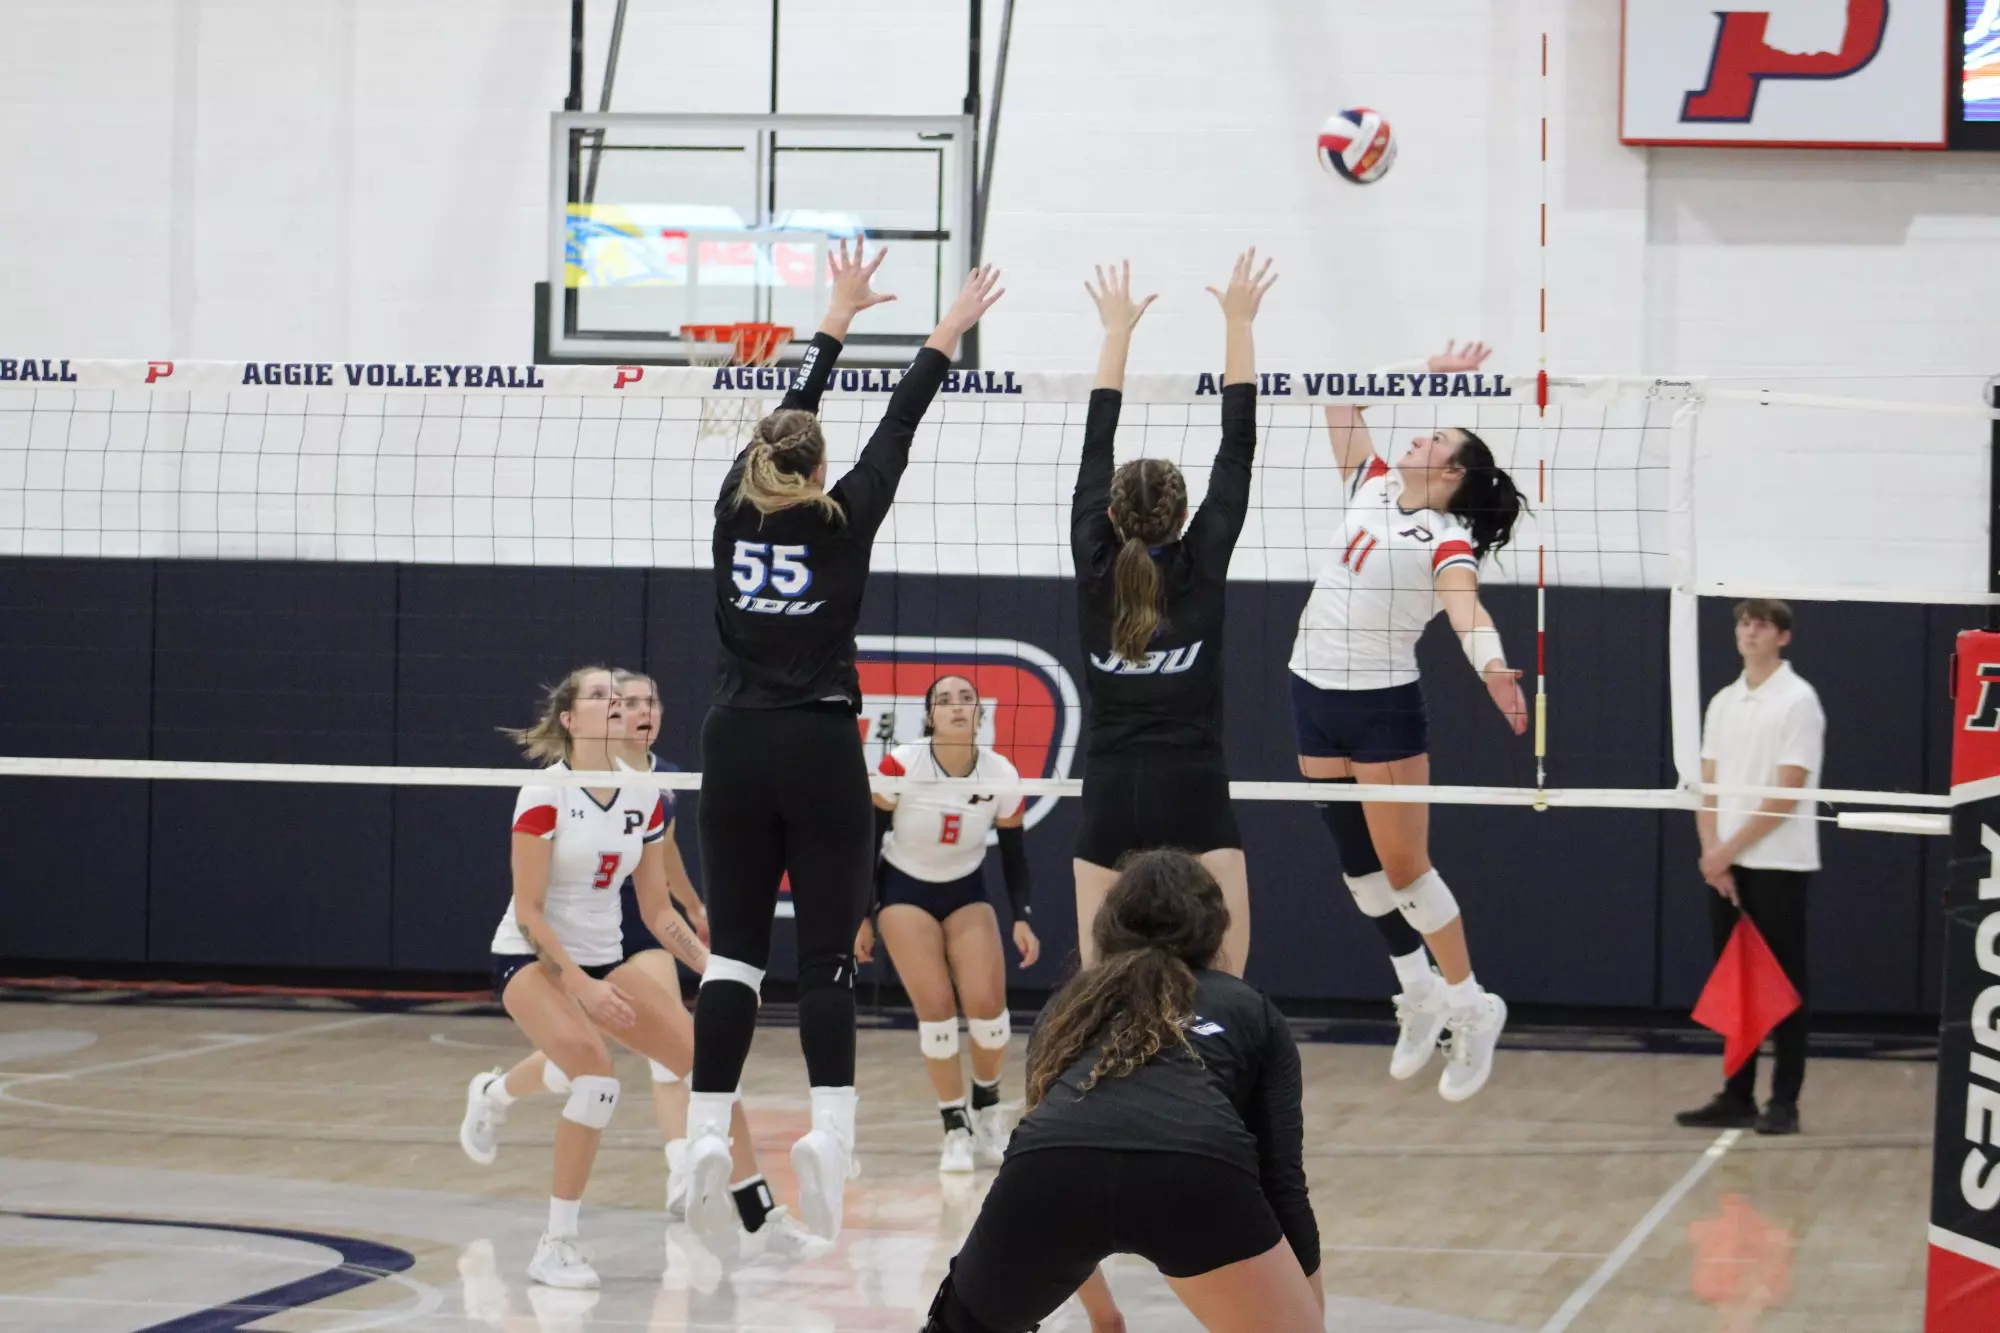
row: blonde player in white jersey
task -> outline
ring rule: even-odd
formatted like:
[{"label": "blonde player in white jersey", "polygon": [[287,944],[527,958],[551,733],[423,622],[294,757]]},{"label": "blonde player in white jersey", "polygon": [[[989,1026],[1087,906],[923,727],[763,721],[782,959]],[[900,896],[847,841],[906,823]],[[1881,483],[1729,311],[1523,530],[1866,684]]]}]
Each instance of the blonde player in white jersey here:
[{"label": "blonde player in white jersey", "polygon": [[[1039,957],[1039,942],[1030,923],[1032,884],[1023,841],[1025,806],[1014,764],[976,740],[984,712],[974,684],[963,676],[946,675],[933,682],[926,694],[924,741],[894,748],[879,763],[883,775],[919,780],[970,779],[980,784],[974,789],[907,789],[897,796],[875,795],[881,859],[877,879],[881,937],[919,1020],[920,1043],[945,1128],[939,1171],[971,1172],[977,1160],[997,1166],[1007,1147],[1008,1132],[998,1090],[1010,1031],[1004,955],[997,917],[987,900],[983,874],[989,832],[997,841],[1013,919],[1012,937],[1024,968]],[[962,1006],[970,1039],[973,1082],[969,1107],[959,1059],[959,1013]],[[872,960],[875,930],[864,918],[853,951],[858,961]]]},{"label": "blonde player in white jersey", "polygon": [[[685,1221],[687,1174],[682,1168],[686,1145],[687,1076],[692,1062],[693,1022],[681,997],[673,951],[648,928],[632,875],[619,888],[623,962],[655,979],[670,1004],[665,1016],[675,1050],[667,1059],[649,1058],[655,1119],[665,1144],[668,1169],[667,1212],[670,1221]],[[756,1238],[762,1255],[793,1259],[823,1252],[827,1243],[806,1232],[776,1200],[760,1168],[741,1101],[732,1109],[730,1196],[743,1231]],[[542,1052],[534,1051],[504,1073],[497,1069],[472,1078],[459,1136],[462,1149],[476,1163],[489,1166],[497,1157],[500,1129],[514,1100],[542,1091],[567,1092],[567,1084]],[[651,752],[660,728],[661,711],[655,682],[642,672],[612,670],[622,734],[608,745],[615,766],[640,771],[671,769]],[[659,842],[664,877],[673,900],[682,906],[697,937],[704,935],[705,914],[677,846],[675,793],[664,789],[658,792],[665,823]],[[740,1257],[738,1249],[719,1257]]]},{"label": "blonde player in white jersey", "polygon": [[[650,927],[665,945],[696,971],[707,967],[707,951],[674,914],[664,871],[665,812],[659,792],[646,784],[603,789],[531,783],[518,796],[511,839],[513,896],[491,943],[495,991],[532,1046],[548,1057],[548,1085],[568,1093],[556,1131],[549,1220],[527,1272],[533,1281],[564,1288],[595,1288],[600,1281],[578,1239],[580,1204],[601,1137],[621,1096],[605,1037],[662,1063],[687,1057],[686,1037],[672,1022],[679,995],[624,959],[618,885],[629,873]],[[610,670],[586,666],[550,690],[541,719],[513,735],[530,757],[548,761],[552,770],[613,771],[615,746],[625,741],[623,708]]]},{"label": "blonde player in white jersey", "polygon": [[[1300,770],[1309,780],[1374,785],[1427,785],[1430,781],[1427,722],[1414,646],[1428,623],[1443,609],[1470,663],[1516,736],[1526,731],[1526,703],[1490,616],[1478,597],[1478,562],[1507,543],[1526,502],[1485,443],[1469,430],[1448,426],[1415,439],[1393,465],[1379,455],[1358,407],[1329,406],[1325,417],[1348,497],[1336,558],[1319,572],[1288,663]],[[1482,989],[1474,976],[1458,904],[1428,856],[1428,805],[1328,800],[1319,807],[1340,851],[1343,874],[1357,904],[1382,933],[1402,990],[1396,998],[1400,1029],[1391,1074],[1402,1080],[1421,1072],[1443,1035],[1448,1057],[1437,1088],[1444,1099],[1461,1102],[1487,1082],[1506,1013],[1504,1000]],[[1475,371],[1489,351],[1476,344],[1430,358],[1433,374]]]}]

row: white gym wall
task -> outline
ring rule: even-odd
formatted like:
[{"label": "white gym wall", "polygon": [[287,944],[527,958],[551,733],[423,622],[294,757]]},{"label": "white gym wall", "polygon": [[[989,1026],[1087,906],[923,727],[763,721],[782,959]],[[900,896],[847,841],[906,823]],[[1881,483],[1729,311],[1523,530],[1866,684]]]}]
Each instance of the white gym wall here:
[{"label": "white gym wall", "polygon": [[[1274,368],[1361,368],[1419,355],[1447,337],[1486,337],[1509,372],[1535,368],[1540,33],[1550,33],[1549,360],[1557,372],[1662,372],[1734,377],[1775,387],[1969,404],[2000,356],[2000,161],[1971,154],[1629,149],[1617,143],[1619,5],[1613,0],[1152,0],[1024,0],[1018,7],[990,216],[987,255],[1009,269],[1009,297],[982,334],[987,364],[1083,370],[1096,343],[1080,280],[1092,260],[1130,255],[1143,283],[1167,293],[1135,347],[1134,370],[1184,370],[1220,362],[1219,330],[1200,285],[1220,279],[1235,248],[1255,242],[1279,257],[1285,277],[1259,330],[1263,363]],[[566,92],[568,6],[553,0],[14,0],[0,64],[10,127],[0,139],[0,348],[7,356],[525,359],[531,332],[531,287],[544,266],[547,118]],[[1984,587],[1985,427],[1977,421],[1736,410],[1705,415],[1701,518],[1702,578],[1974,590]],[[782,111],[956,111],[964,82],[964,7],[946,0],[784,0]],[[749,0],[631,0],[616,109],[762,111],[768,102],[769,7]],[[1383,184],[1362,190],[1327,178],[1312,160],[1312,135],[1328,111],[1357,102],[1384,110],[1400,135],[1400,164]],[[593,106],[613,2],[592,0],[589,98]],[[1002,3],[986,0],[990,70]],[[1854,531],[1856,514],[1882,523],[1875,540]]]}]

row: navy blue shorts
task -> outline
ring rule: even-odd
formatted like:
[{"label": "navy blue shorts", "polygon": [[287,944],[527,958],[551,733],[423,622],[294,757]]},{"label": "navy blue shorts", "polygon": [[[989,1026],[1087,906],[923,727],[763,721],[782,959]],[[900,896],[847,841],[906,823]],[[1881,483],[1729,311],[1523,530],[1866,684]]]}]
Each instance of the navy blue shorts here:
[{"label": "navy blue shorts", "polygon": [[[537,961],[536,954],[505,954],[495,953],[490,955],[491,971],[495,999],[503,999],[506,986],[516,974]],[[591,977],[602,980],[613,970],[623,964],[617,963],[598,965],[583,965],[582,970]]]},{"label": "navy blue shorts", "polygon": [[1319,758],[1346,758],[1362,763],[1384,763],[1428,753],[1427,714],[1420,682],[1373,690],[1322,689],[1288,672],[1298,755]]},{"label": "navy blue shorts", "polygon": [[921,880],[884,861],[881,870],[881,906],[908,905],[923,909],[941,923],[963,907],[988,902],[982,868],[960,879],[943,883]]}]

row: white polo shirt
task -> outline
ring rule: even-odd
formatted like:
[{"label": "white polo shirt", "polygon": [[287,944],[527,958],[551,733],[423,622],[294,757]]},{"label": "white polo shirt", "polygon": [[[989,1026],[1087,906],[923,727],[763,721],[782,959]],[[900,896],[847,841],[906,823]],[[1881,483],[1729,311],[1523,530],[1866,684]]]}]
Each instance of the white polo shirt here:
[{"label": "white polo shirt", "polygon": [[[1818,787],[1822,771],[1826,722],[1817,692],[1784,662],[1769,678],[1753,689],[1742,676],[1714,695],[1705,715],[1701,759],[1715,762],[1715,781],[1721,785],[1777,786],[1779,766],[1797,766],[1806,770],[1806,787]],[[1814,871],[1820,870],[1817,819],[1790,817],[1736,858],[1736,864],[1751,869]],[[1754,815],[1762,798],[1724,795],[1717,800],[1718,835],[1726,841]]]}]

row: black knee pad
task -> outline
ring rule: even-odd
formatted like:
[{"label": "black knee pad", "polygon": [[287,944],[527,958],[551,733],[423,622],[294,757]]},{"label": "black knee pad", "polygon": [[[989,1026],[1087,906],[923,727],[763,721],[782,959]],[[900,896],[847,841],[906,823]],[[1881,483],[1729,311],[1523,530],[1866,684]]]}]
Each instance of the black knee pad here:
[{"label": "black knee pad", "polygon": [[802,995],[810,989],[837,989],[853,991],[855,964],[851,954],[841,954],[829,957],[825,956],[813,959],[801,959],[796,984],[798,992]]},{"label": "black knee pad", "polygon": [[[1350,799],[1315,803],[1322,819],[1332,834],[1340,856],[1342,873],[1350,878],[1381,871],[1382,866],[1374,848],[1361,804]],[[1315,783],[1354,786],[1356,780],[1351,778],[1319,779]]]},{"label": "black knee pad", "polygon": [[[998,1333],[971,1314],[959,1300],[949,1271],[937,1291],[922,1333]],[[1034,1333],[1041,1325],[1031,1325],[1021,1333]]]}]

